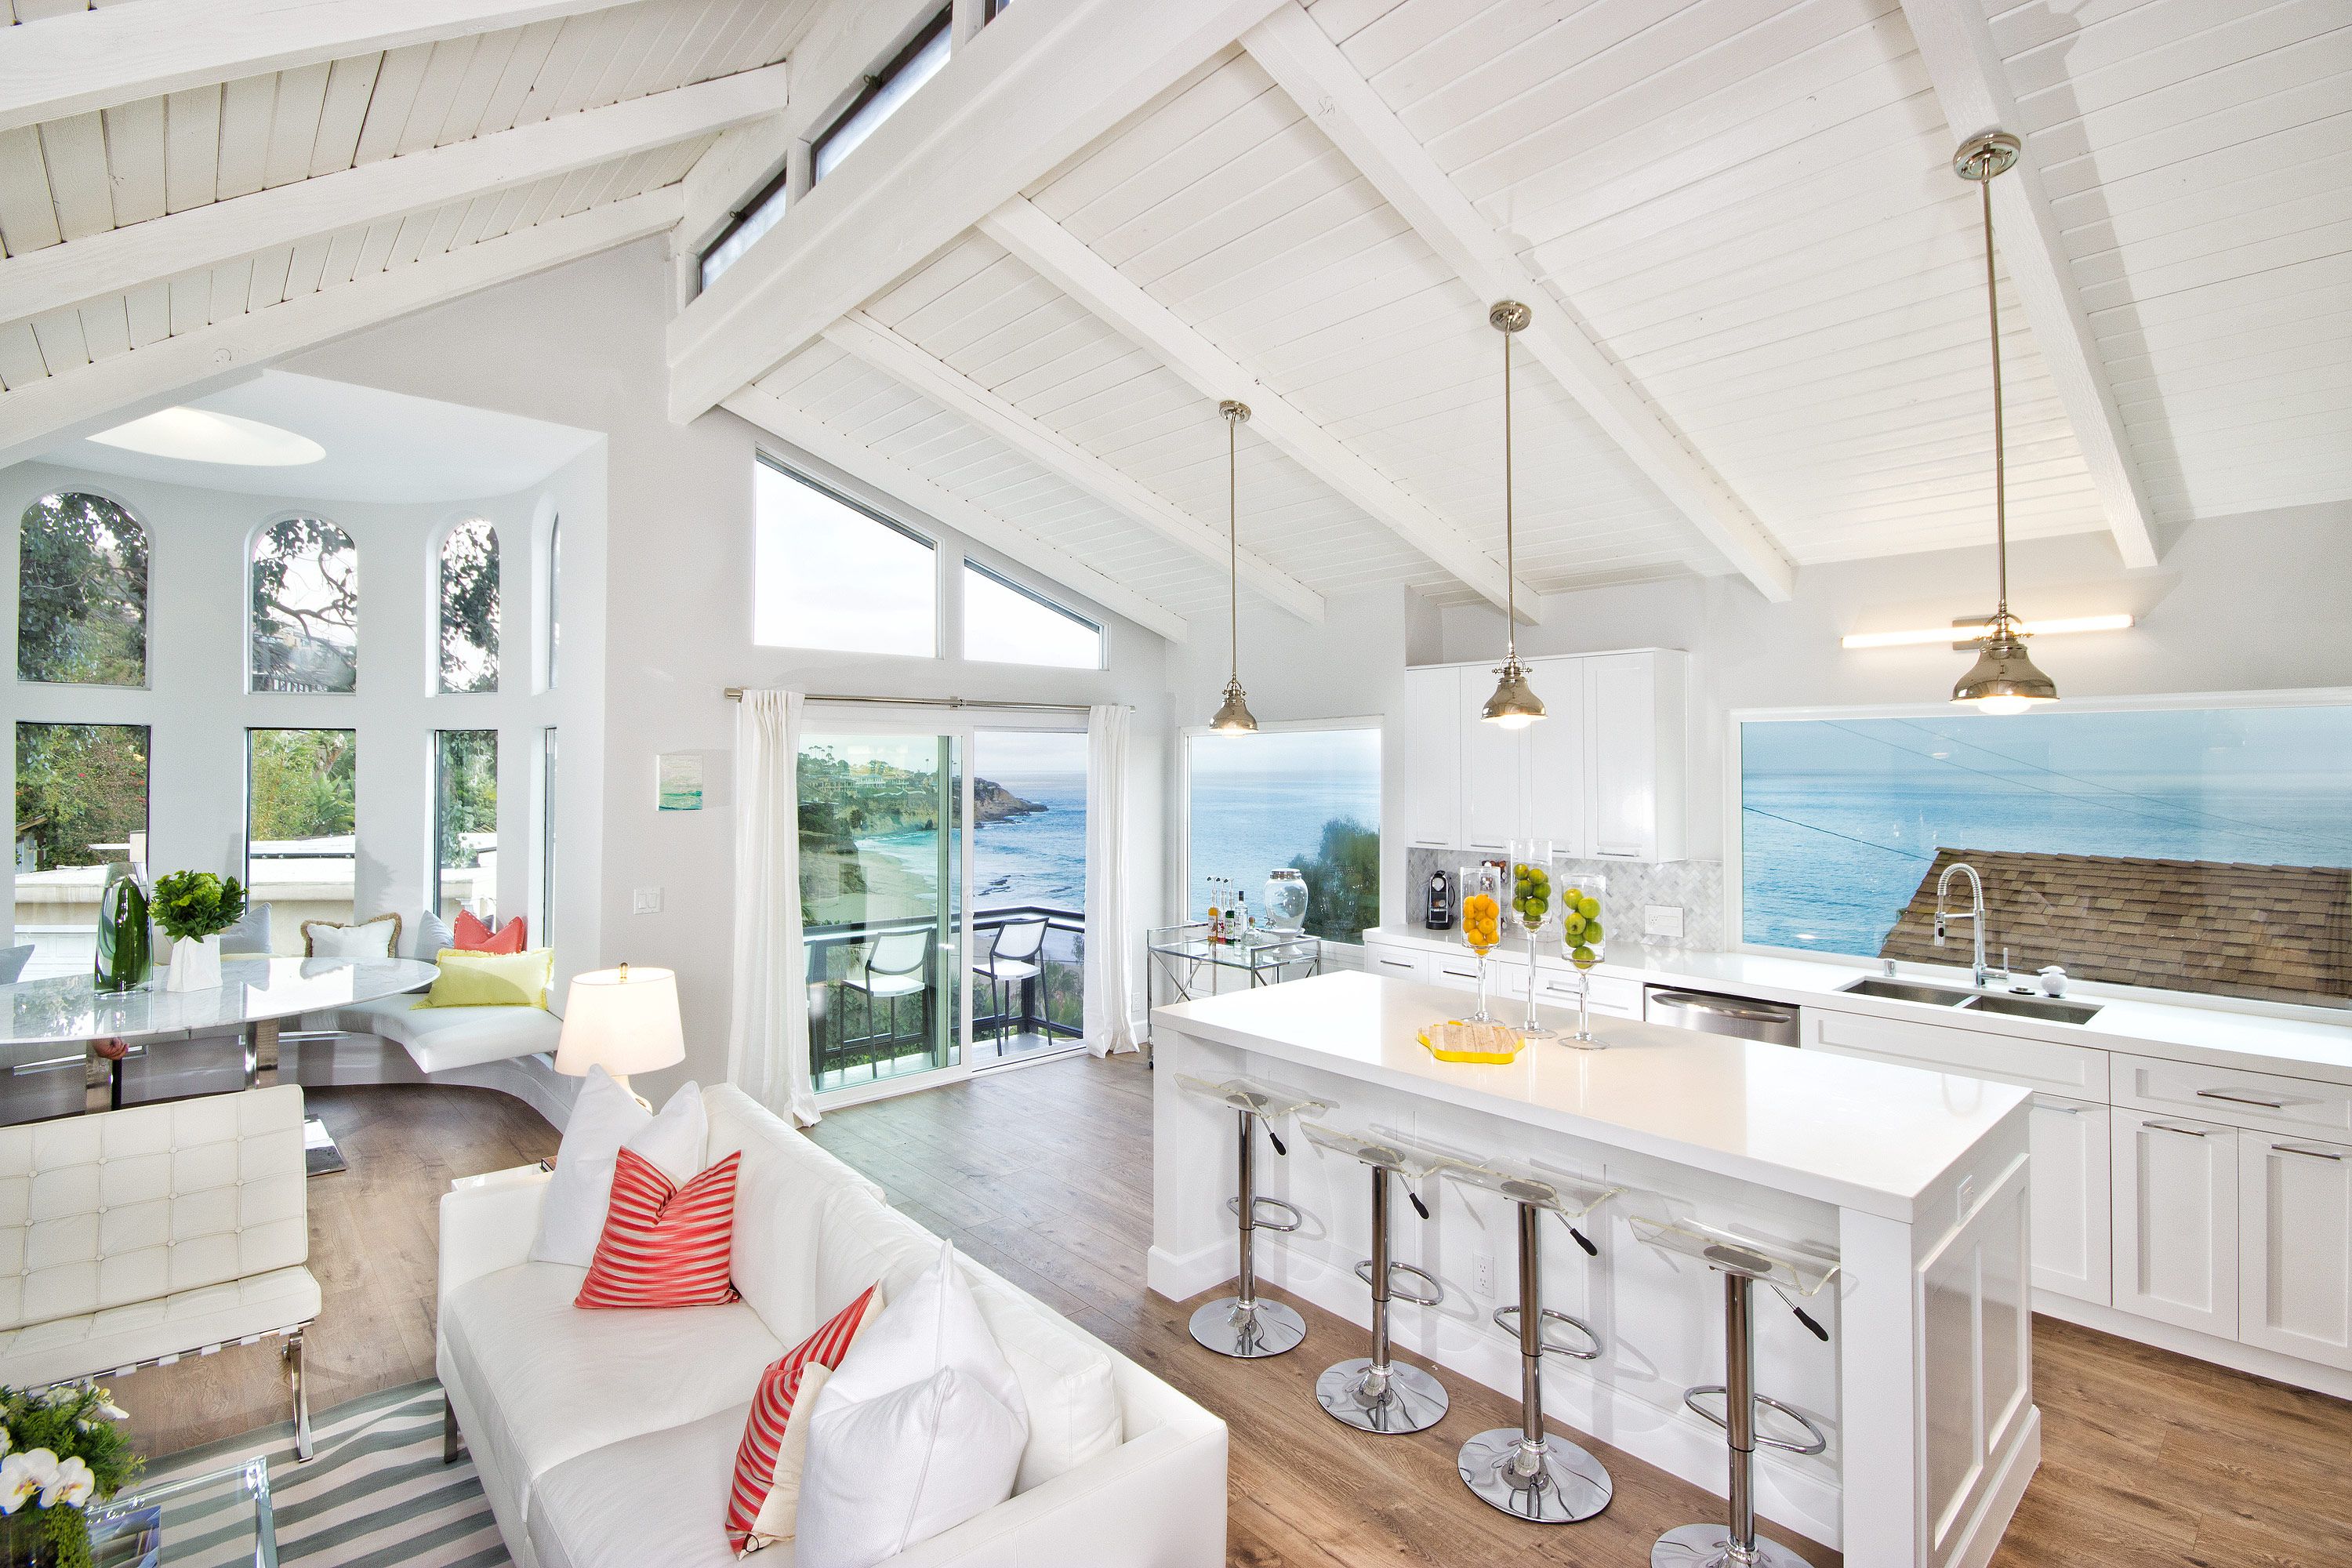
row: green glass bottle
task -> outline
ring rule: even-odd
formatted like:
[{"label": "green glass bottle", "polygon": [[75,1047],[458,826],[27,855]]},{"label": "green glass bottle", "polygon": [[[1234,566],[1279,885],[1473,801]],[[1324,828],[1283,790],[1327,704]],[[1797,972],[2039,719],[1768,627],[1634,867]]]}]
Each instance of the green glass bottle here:
[{"label": "green glass bottle", "polygon": [[152,955],[150,914],[151,900],[138,867],[120,861],[110,866],[99,904],[94,983],[100,991],[126,992],[147,983],[152,976]]}]

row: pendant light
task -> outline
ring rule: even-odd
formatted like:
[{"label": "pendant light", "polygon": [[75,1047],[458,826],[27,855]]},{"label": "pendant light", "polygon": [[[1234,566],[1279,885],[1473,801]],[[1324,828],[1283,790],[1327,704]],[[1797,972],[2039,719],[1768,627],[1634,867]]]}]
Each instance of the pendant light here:
[{"label": "pendant light", "polygon": [[1246,405],[1230,398],[1220,403],[1220,411],[1228,426],[1230,646],[1231,666],[1223,702],[1211,721],[1211,731],[1220,733],[1255,733],[1259,726],[1247,706],[1244,691],[1238,677],[1238,559],[1237,485],[1235,474],[1237,425],[1249,419],[1252,412]]},{"label": "pendant light", "polygon": [[2055,683],[2033,664],[2024,646],[2028,635],[2011,613],[2007,599],[2004,433],[1999,319],[1990,190],[1992,180],[2014,165],[2021,146],[2015,137],[1997,132],[1972,138],[1958,149],[1953,163],[1957,174],[1979,185],[1985,247],[1985,279],[1990,328],[1993,403],[1996,542],[1999,596],[1996,613],[1984,628],[1977,661],[1953,689],[1952,700],[1990,715],[2012,715],[2057,700]]},{"label": "pendant light", "polygon": [[1511,338],[1528,324],[1532,312],[1525,303],[1505,300],[1491,307],[1488,322],[1504,335],[1504,459],[1506,496],[1507,660],[1497,671],[1499,683],[1482,710],[1482,720],[1507,730],[1522,729],[1547,716],[1545,706],[1529,687],[1525,669],[1516,657],[1515,539],[1512,485]]}]

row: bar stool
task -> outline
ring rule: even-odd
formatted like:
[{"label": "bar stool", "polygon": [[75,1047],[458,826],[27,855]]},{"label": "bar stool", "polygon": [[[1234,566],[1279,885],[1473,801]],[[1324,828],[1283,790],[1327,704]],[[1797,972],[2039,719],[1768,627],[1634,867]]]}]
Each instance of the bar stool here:
[{"label": "bar stool", "polygon": [[[1368,1433],[1391,1435],[1416,1433],[1436,1424],[1449,1410],[1449,1398],[1440,1381],[1423,1369],[1390,1361],[1389,1306],[1392,1297],[1427,1307],[1440,1303],[1445,1295],[1441,1282],[1423,1269],[1390,1258],[1389,1190],[1392,1176],[1413,1182],[1455,1162],[1449,1156],[1416,1145],[1381,1128],[1360,1133],[1301,1121],[1309,1141],[1362,1162],[1371,1171],[1371,1258],[1357,1264],[1355,1272],[1371,1288],[1371,1356],[1340,1361],[1326,1370],[1317,1381],[1317,1398],[1328,1414],[1344,1424]],[[1405,1194],[1423,1219],[1430,1215],[1419,1194],[1408,1184]],[[1423,1290],[1396,1284],[1399,1274],[1420,1283]]]},{"label": "bar stool", "polygon": [[[1256,1079],[1236,1078],[1214,1083],[1179,1073],[1175,1081],[1185,1090],[1236,1110],[1238,1119],[1238,1194],[1226,1203],[1239,1221],[1238,1294],[1203,1305],[1191,1316],[1190,1330],[1194,1340],[1213,1352],[1240,1359],[1262,1359],[1295,1349],[1305,1337],[1305,1321],[1296,1310],[1283,1303],[1257,1300],[1254,1251],[1254,1231],[1262,1228],[1286,1234],[1297,1231],[1304,1221],[1296,1207],[1283,1201],[1254,1194],[1255,1129],[1262,1121],[1277,1155],[1288,1152],[1272,1123],[1286,1115],[1321,1115],[1334,1108],[1326,1101]],[[1261,1205],[1277,1211],[1276,1219],[1259,1218]]]},{"label": "bar stool", "polygon": [[[1590,1258],[1599,1251],[1575,1223],[1622,1189],[1599,1185],[1539,1166],[1495,1162],[1475,1164],[1456,1161],[1444,1168],[1444,1175],[1463,1184],[1499,1194],[1517,1204],[1519,1305],[1496,1309],[1492,1321],[1519,1340],[1522,1367],[1522,1422],[1518,1429],[1498,1428],[1475,1435],[1464,1445],[1458,1457],[1458,1473],[1475,1495],[1503,1512],[1537,1522],[1569,1523],[1591,1518],[1609,1506],[1614,1484],[1599,1459],[1577,1444],[1544,1432],[1540,1373],[1545,1353],[1591,1361],[1601,1355],[1601,1342],[1589,1325],[1568,1314],[1541,1306],[1540,1217],[1547,1210],[1558,1215]],[[1546,1323],[1564,1323],[1585,1338],[1582,1347],[1561,1342],[1545,1333]]]},{"label": "bar stool", "polygon": [[[1652,1568],[1808,1568],[1802,1557],[1756,1532],[1751,1471],[1758,1445],[1798,1454],[1819,1454],[1828,1446],[1825,1435],[1800,1412],[1753,1389],[1752,1287],[1759,1279],[1773,1289],[1809,1331],[1826,1342],[1829,1331],[1790,1296],[1813,1297],[1839,1271],[1836,1264],[1693,1220],[1656,1221],[1636,1216],[1629,1222],[1637,1238],[1664,1252],[1698,1259],[1725,1277],[1727,1384],[1686,1389],[1685,1405],[1726,1431],[1729,1452],[1728,1522],[1679,1526],[1661,1536],[1652,1551]],[[1779,1437],[1758,1430],[1757,1406],[1778,1413],[1804,1431],[1801,1438]],[[1724,1412],[1719,1415],[1703,1401],[1723,1395]]]}]

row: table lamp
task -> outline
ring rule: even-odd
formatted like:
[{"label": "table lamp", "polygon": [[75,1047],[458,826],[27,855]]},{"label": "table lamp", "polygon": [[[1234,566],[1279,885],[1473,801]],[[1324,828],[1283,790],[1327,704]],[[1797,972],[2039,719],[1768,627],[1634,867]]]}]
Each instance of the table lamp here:
[{"label": "table lamp", "polygon": [[553,1066],[558,1072],[581,1077],[601,1065],[625,1090],[633,1073],[654,1071],[683,1061],[685,1054],[675,971],[664,968],[624,964],[614,969],[584,973],[572,980]]}]

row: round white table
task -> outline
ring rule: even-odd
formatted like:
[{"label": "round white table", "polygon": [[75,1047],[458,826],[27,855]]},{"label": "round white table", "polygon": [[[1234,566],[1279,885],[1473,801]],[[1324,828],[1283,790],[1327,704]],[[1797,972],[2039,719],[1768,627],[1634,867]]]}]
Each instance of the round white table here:
[{"label": "round white table", "polygon": [[241,1033],[244,1049],[244,1088],[274,1081],[279,1023],[310,1011],[372,1000],[427,985],[438,973],[433,963],[404,959],[255,957],[224,959],[221,986],[179,993],[163,990],[160,981],[122,994],[98,991],[88,974],[58,976],[0,986],[0,1058],[12,1072],[63,1064],[37,1058],[40,1048],[80,1045],[88,1061],[103,1064],[104,1075],[88,1074],[85,1110],[120,1108],[121,1089],[119,1061],[97,1051],[98,1043],[116,1039],[149,1045],[234,1028]]}]

